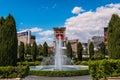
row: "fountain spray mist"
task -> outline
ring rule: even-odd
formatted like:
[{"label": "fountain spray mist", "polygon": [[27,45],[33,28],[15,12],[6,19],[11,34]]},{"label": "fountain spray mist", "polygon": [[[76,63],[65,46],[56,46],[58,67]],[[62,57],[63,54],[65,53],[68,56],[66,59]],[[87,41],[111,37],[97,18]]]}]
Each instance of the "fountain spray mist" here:
[{"label": "fountain spray mist", "polygon": [[55,55],[55,70],[62,70],[63,60],[62,48],[62,44],[61,37],[59,35],[58,40],[56,40]]}]

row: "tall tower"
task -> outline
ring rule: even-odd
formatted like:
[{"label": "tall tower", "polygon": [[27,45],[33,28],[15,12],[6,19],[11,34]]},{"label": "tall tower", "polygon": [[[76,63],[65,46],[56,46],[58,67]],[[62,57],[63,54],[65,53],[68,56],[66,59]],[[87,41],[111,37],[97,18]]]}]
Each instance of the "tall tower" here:
[{"label": "tall tower", "polygon": [[64,27],[62,27],[60,28],[57,27],[52,29],[54,29],[54,45],[55,47],[56,43],[55,41],[59,39],[60,36],[62,43],[62,47],[66,47],[65,32],[66,28]]}]

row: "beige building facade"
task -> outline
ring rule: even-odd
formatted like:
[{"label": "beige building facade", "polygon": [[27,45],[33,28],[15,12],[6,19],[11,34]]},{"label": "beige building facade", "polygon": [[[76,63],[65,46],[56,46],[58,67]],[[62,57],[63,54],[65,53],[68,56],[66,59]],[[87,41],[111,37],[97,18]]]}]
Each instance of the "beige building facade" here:
[{"label": "beige building facade", "polygon": [[29,31],[27,31],[17,33],[18,41],[18,45],[20,45],[20,42],[23,42],[25,45],[28,44],[32,45],[33,43],[34,41],[35,43],[35,36],[33,35],[31,35],[31,31],[27,30]]}]

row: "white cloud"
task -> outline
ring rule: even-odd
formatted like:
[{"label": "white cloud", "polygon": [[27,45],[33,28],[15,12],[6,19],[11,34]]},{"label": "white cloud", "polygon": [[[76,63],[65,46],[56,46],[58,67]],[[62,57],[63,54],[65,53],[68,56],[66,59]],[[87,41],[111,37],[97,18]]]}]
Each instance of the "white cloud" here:
[{"label": "white cloud", "polygon": [[85,11],[81,8],[83,7],[74,7],[72,11],[73,14],[80,14],[78,13]]},{"label": "white cloud", "polygon": [[40,32],[38,33],[42,36],[49,36],[53,34],[53,31],[51,30],[45,30],[47,31]]},{"label": "white cloud", "polygon": [[[77,16],[71,17],[68,19],[66,21],[64,26],[66,27],[66,35],[68,38],[69,39],[74,39],[78,38],[79,40],[83,42],[87,42],[87,40],[93,36],[99,35],[103,35],[103,28],[106,27],[107,27],[109,21],[113,13],[114,14],[118,14],[120,17],[120,4],[107,4],[107,5],[96,8],[96,11],[88,11],[78,14]],[[74,11],[71,12],[75,13],[78,13],[82,10],[75,11],[73,8]]]},{"label": "white cloud", "polygon": [[36,39],[37,44],[44,44],[42,43],[46,42],[50,45],[53,44],[53,38],[49,37],[45,37],[47,36],[43,37],[38,39]]},{"label": "white cloud", "polygon": [[18,32],[24,32],[28,30],[30,30],[32,32],[38,32],[42,31],[42,29],[37,27],[34,27],[30,29],[23,29],[20,31]]},{"label": "white cloud", "polygon": [[35,27],[31,29],[30,28],[31,32],[37,32],[42,31],[42,29],[37,27]]},{"label": "white cloud", "polygon": [[49,44],[47,45],[51,45],[53,42],[53,37],[50,37],[53,35],[53,31],[51,30],[43,30],[42,28],[34,27],[30,29],[24,29],[23,31],[23,29],[17,33],[28,31],[26,30],[31,30],[31,31],[33,35],[33,31],[35,36],[36,36],[36,40],[37,44],[43,44],[45,41]]}]

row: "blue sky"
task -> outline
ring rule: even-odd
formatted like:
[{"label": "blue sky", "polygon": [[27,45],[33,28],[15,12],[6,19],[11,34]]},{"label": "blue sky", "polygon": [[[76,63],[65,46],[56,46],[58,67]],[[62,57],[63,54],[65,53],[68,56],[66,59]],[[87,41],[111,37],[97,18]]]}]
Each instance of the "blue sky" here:
[{"label": "blue sky", "polygon": [[[2,16],[6,17],[9,13],[13,15],[16,21],[17,31],[26,30],[28,29],[33,30],[33,34],[36,35],[37,40],[38,44],[43,42],[46,41],[49,43],[51,43],[53,37],[53,33],[52,31],[53,27],[56,27],[63,26],[67,28],[66,35],[68,38],[71,34],[75,37],[69,38],[72,39],[78,38],[83,42],[88,40],[91,36],[95,36],[92,34],[95,34],[95,31],[93,31],[94,33],[89,32],[88,34],[83,35],[86,31],[87,33],[86,29],[85,30],[85,32],[80,28],[83,28],[83,27],[76,27],[79,25],[83,25],[84,27],[84,28],[87,28],[87,26],[79,23],[79,22],[77,23],[78,19],[83,20],[86,18],[82,16],[86,15],[85,14],[89,13],[89,15],[95,13],[98,15],[97,13],[103,10],[103,9],[112,9],[114,8],[118,9],[117,14],[119,14],[119,10],[120,8],[118,6],[117,8],[113,5],[119,5],[120,1],[118,0],[0,0],[0,16]],[[108,12],[109,16],[105,17],[102,16],[104,20],[106,19],[106,21],[110,19],[111,14],[115,12],[115,13],[117,12],[113,10],[113,11],[109,13]],[[96,30],[96,35],[100,32],[101,36],[102,31],[100,31],[98,30],[101,29],[106,26],[100,25],[102,28],[101,27]],[[107,23],[103,23],[103,22],[101,24],[107,25]],[[112,8],[110,7],[111,5],[109,4],[113,4],[112,7]],[[77,13],[76,11],[77,9],[78,11]],[[100,14],[102,15],[102,11]],[[78,30],[80,31],[76,31],[76,29]],[[87,38],[84,36],[88,36]],[[75,10],[74,12],[73,9],[75,9]],[[76,7],[77,7],[76,9],[74,8]],[[105,12],[104,10],[103,14]],[[96,17],[98,18],[100,16]],[[77,21],[74,21],[75,19]],[[109,7],[108,6],[106,5],[109,5]],[[98,22],[99,24],[99,19]],[[93,16],[92,18],[94,18]],[[92,25],[94,25],[93,23]],[[99,10],[100,9],[102,10]],[[73,19],[74,17],[74,20]],[[70,22],[72,23],[69,23]],[[89,23],[88,24],[89,26]],[[71,25],[73,26],[70,26]]]}]

